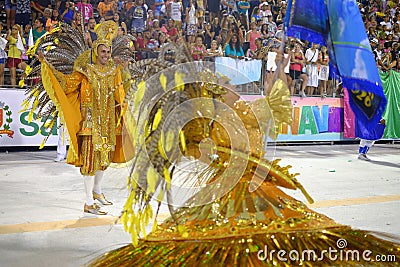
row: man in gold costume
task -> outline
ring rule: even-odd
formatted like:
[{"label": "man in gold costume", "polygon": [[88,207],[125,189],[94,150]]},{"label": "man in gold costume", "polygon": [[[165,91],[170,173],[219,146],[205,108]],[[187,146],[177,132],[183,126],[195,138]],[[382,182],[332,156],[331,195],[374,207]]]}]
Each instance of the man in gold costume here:
[{"label": "man in gold costume", "polygon": [[84,207],[84,212],[100,215],[106,214],[93,200],[99,201],[103,205],[113,205],[105,197],[101,188],[103,174],[111,162],[126,162],[122,148],[121,125],[116,125],[121,112],[120,106],[125,96],[125,91],[122,81],[123,72],[120,65],[116,65],[111,57],[112,47],[112,39],[116,37],[119,28],[114,22],[106,22],[99,25],[96,31],[99,38],[93,44],[92,48],[85,51],[77,57],[71,74],[66,75],[56,70],[54,66],[46,61],[43,53],[39,53],[38,59],[42,62],[41,70],[43,86],[59,112],[62,121],[66,124],[70,137],[70,146],[67,158],[67,163],[79,167],[83,176],[86,196]]}]

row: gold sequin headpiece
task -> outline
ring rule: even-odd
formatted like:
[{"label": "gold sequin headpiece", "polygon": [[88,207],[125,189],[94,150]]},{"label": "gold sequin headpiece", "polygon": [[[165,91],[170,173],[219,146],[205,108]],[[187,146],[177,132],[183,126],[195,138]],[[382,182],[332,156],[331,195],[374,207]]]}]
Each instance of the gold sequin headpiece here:
[{"label": "gold sequin headpiece", "polygon": [[93,50],[92,57],[93,62],[95,62],[97,57],[97,49],[99,45],[104,45],[111,48],[112,46],[112,40],[117,36],[118,32],[118,26],[115,22],[111,21],[105,21],[95,27],[95,31],[97,35],[97,40],[93,42],[92,49]]}]

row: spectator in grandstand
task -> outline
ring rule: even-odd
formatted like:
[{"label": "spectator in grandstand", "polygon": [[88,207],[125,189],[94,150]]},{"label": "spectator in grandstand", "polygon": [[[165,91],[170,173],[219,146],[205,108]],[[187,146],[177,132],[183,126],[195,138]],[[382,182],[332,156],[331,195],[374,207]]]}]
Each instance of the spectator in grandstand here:
[{"label": "spectator in grandstand", "polygon": [[143,32],[146,28],[147,13],[147,9],[145,8],[143,0],[136,0],[134,5],[128,10],[127,15],[131,21],[131,30],[132,30],[136,32]]},{"label": "spectator in grandstand", "polygon": [[238,7],[238,11],[240,20],[242,25],[245,25],[246,29],[249,29],[249,25],[248,14],[250,7],[250,5],[249,0],[242,0],[237,3]]},{"label": "spectator in grandstand", "polygon": [[205,16],[205,9],[206,9],[205,5],[205,1],[208,1],[206,0],[196,0],[197,8],[198,12],[198,16]]},{"label": "spectator in grandstand", "polygon": [[385,14],[384,19],[381,23],[380,21],[380,25],[382,25],[386,35],[387,35],[391,32],[393,27],[390,16]]},{"label": "spectator in grandstand", "polygon": [[269,38],[268,29],[268,24],[264,23],[265,24],[262,24],[260,32],[261,36],[261,38],[265,39]]},{"label": "spectator in grandstand", "polygon": [[215,32],[212,31],[212,27],[210,23],[206,23],[205,28],[204,36],[204,40],[203,42],[207,49],[211,48],[211,43],[215,36]]},{"label": "spectator in grandstand", "polygon": [[151,29],[153,26],[153,21],[158,19],[155,19],[153,11],[150,9],[148,9],[147,12],[146,27],[147,29]]},{"label": "spectator in grandstand", "polygon": [[160,32],[158,38],[158,48],[161,48],[168,43],[168,38],[166,33]]},{"label": "spectator in grandstand", "polygon": [[121,17],[124,21],[128,27],[128,30],[131,30],[131,26],[132,22],[127,13],[135,4],[133,0],[127,0],[122,3],[120,14]]},{"label": "spectator in grandstand", "polygon": [[127,27],[124,21],[123,20],[122,21],[118,12],[115,12],[113,16],[113,20],[118,26],[122,28],[124,33],[126,34],[128,32]]},{"label": "spectator in grandstand", "polygon": [[83,14],[83,19],[85,24],[87,24],[88,23],[90,18],[93,18],[93,7],[90,2],[89,0],[83,0],[76,3],[77,11],[78,12]]},{"label": "spectator in grandstand", "polygon": [[260,4],[260,16],[263,22],[263,24],[267,24],[268,22],[268,16],[272,16],[272,13],[269,4],[266,2],[264,2]]},{"label": "spectator in grandstand", "polygon": [[30,0],[18,0],[16,6],[16,12],[15,23],[21,25],[22,28],[25,28],[26,25],[30,24],[31,18],[31,11]]},{"label": "spectator in grandstand", "polygon": [[81,13],[75,12],[75,16],[73,21],[71,22],[71,26],[76,29],[84,35],[85,31],[84,24],[82,26],[83,20]]},{"label": "spectator in grandstand", "polygon": [[[74,3],[71,1],[66,1],[65,3],[65,7],[63,10],[63,11],[60,16],[60,19],[64,22],[70,25],[72,25],[72,23],[75,18],[75,10]],[[60,4],[63,5],[63,4],[64,3]],[[47,23],[47,20],[46,21]]]},{"label": "spectator in grandstand", "polygon": [[182,16],[183,8],[182,3],[178,0],[173,0],[173,1],[169,3],[169,9],[168,7],[169,13],[169,17],[173,20],[174,24],[174,25],[178,30],[179,32],[182,28]]},{"label": "spectator in grandstand", "polygon": [[381,68],[381,64],[382,64],[381,60],[384,54],[384,47],[383,43],[378,43],[377,47],[376,48],[373,52],[375,56],[375,59],[377,63],[377,65],[379,69]]},{"label": "spectator in grandstand", "polygon": [[236,19],[233,15],[229,15],[231,16],[228,16],[229,25],[229,29],[228,32],[237,34],[240,45],[243,45],[244,41],[245,41],[244,30],[240,30],[241,22],[237,20]]},{"label": "spectator in grandstand", "polygon": [[159,20],[158,19],[154,19],[151,24],[153,26],[149,27],[150,32],[152,37],[153,37],[154,39],[157,34],[159,37],[159,33],[161,33],[161,29]]},{"label": "spectator in grandstand", "polygon": [[[261,38],[261,33],[258,31],[257,30],[256,26],[258,25],[254,21],[250,23],[250,29],[246,34],[246,42],[249,42],[249,48],[248,53],[253,53],[257,50],[256,41],[259,38]],[[262,40],[261,41],[262,43]]]},{"label": "spectator in grandstand", "polygon": [[11,28],[15,23],[16,10],[17,6],[15,2],[16,1],[6,0],[5,3],[6,18],[7,26],[7,30],[11,29]]},{"label": "spectator in grandstand", "polygon": [[212,30],[210,31],[215,32],[215,36],[216,36],[220,35],[221,27],[219,23],[219,21],[220,21],[218,17],[216,17],[212,20],[211,27],[212,25]]},{"label": "spectator in grandstand", "polygon": [[99,13],[100,17],[104,18],[104,20],[111,20],[113,17],[115,7],[113,1],[109,0],[104,0],[98,4],[97,9]]},{"label": "spectator in grandstand", "polygon": [[45,28],[46,28],[47,32],[48,31],[55,25],[60,21],[59,14],[58,10],[57,9],[53,9],[52,11],[52,15],[51,17],[47,19]]},{"label": "spectator in grandstand", "polygon": [[326,97],[326,96],[331,94],[331,92],[327,92],[327,84],[329,77],[329,57],[326,46],[321,46],[319,53],[318,61],[320,68],[319,66],[318,76],[320,87],[320,91],[321,97]]},{"label": "spectator in grandstand", "polygon": [[368,35],[369,40],[371,40],[375,38],[378,38],[378,34],[375,27],[371,26],[368,29],[367,35]]},{"label": "spectator in grandstand", "polygon": [[384,47],[387,48],[392,47],[392,43],[394,42],[393,40],[393,36],[390,32],[390,34],[386,35],[384,42]]},{"label": "spectator in grandstand", "polygon": [[197,18],[196,29],[196,34],[200,34],[204,35],[205,30],[205,26],[204,21],[205,23],[205,18],[201,16]]},{"label": "spectator in grandstand", "polygon": [[122,36],[127,34],[125,30],[122,26],[118,26],[118,31],[117,36]]},{"label": "spectator in grandstand", "polygon": [[254,8],[250,17],[250,22],[254,22],[252,21],[256,22],[260,20],[261,20],[260,12],[260,8],[257,6],[255,7]]},{"label": "spectator in grandstand", "polygon": [[[22,36],[25,40],[25,42],[28,48],[29,42],[29,38],[30,30],[32,29],[32,25],[30,24],[26,24],[28,25],[25,25],[23,32],[23,36]],[[23,56],[23,60],[27,59],[27,57],[25,53]]]},{"label": "spectator in grandstand", "polygon": [[191,53],[194,60],[199,61],[204,60],[204,57],[208,54],[207,51],[207,50],[203,43],[203,36],[199,34],[198,34],[195,39],[195,43],[191,45]]},{"label": "spectator in grandstand", "polygon": [[278,28],[276,23],[273,20],[273,19],[272,15],[268,15],[267,17],[268,21],[267,20],[268,30],[268,37],[275,37],[276,32]]},{"label": "spectator in grandstand", "polygon": [[207,0],[207,8],[209,12],[209,17],[210,21],[213,21],[214,18],[217,17],[220,10],[220,6],[221,0]]},{"label": "spectator in grandstand", "polygon": [[398,59],[399,53],[400,52],[399,47],[399,43],[397,42],[393,42],[392,47],[392,58],[394,59]]},{"label": "spectator in grandstand", "polygon": [[[258,0],[250,0],[249,3],[250,3],[250,7],[249,12],[250,16],[252,16],[253,12],[256,7],[259,8],[260,4],[260,1]],[[251,17],[250,20],[251,22]]]},{"label": "spectator in grandstand", "polygon": [[228,21],[228,17],[229,15],[225,12],[227,11],[222,11],[222,17],[220,25],[221,28],[220,33],[221,39],[223,44],[224,42],[224,45],[226,40],[227,40],[230,24],[229,19]]},{"label": "spectator in grandstand", "polygon": [[18,24],[14,24],[11,30],[9,30],[6,38],[8,42],[8,56],[7,67],[9,68],[10,74],[11,85],[15,87],[17,78],[16,75],[16,68],[20,69],[25,70],[27,65],[22,59],[22,54],[25,49],[25,41],[22,37],[22,28]]},{"label": "spectator in grandstand", "polygon": [[[283,6],[279,9],[279,11],[276,17],[275,22],[278,24],[280,24],[284,22],[286,13],[286,8],[287,7]],[[284,2],[283,0],[282,2]]]},{"label": "spectator in grandstand", "polygon": [[284,34],[283,28],[283,24],[279,24],[277,28],[277,30],[275,34],[275,39],[278,39],[279,41],[283,40]]},{"label": "spectator in grandstand", "polygon": [[166,9],[165,8],[165,4],[164,0],[155,0],[154,5],[154,10],[153,10],[155,18],[159,19],[163,18]]},{"label": "spectator in grandstand", "polygon": [[32,33],[33,35],[33,41],[35,42],[42,36],[46,33],[46,31],[43,26],[43,25],[39,19],[37,19],[34,21]]},{"label": "spectator in grandstand", "polygon": [[370,26],[375,28],[376,29],[378,25],[377,21],[376,20],[375,16],[371,16],[370,18],[369,25]]},{"label": "spectator in grandstand", "polygon": [[320,46],[316,43],[312,43],[311,47],[307,49],[305,53],[306,65],[306,69],[308,78],[309,78],[307,86],[307,95],[312,96],[314,93],[314,89],[319,87],[318,86],[318,61],[319,53],[318,46]]},{"label": "spectator in grandstand", "polygon": [[0,85],[3,85],[4,83],[4,69],[7,58],[7,55],[5,50],[7,42],[7,41],[1,33],[2,33],[3,29],[3,24],[0,20]]},{"label": "spectator in grandstand", "polygon": [[250,50],[250,57],[254,59],[262,60],[267,61],[267,59],[268,47],[264,46],[263,44],[263,40],[260,38],[256,38],[255,42],[255,46],[256,48],[254,51]]},{"label": "spectator in grandstand", "polygon": [[223,10],[226,10],[229,15],[232,15],[233,13],[238,11],[236,3],[236,0],[221,0],[221,5]]},{"label": "spectator in grandstand", "polygon": [[228,37],[226,44],[224,48],[224,55],[235,59],[244,59],[244,54],[243,49],[239,41],[238,35],[235,33],[231,33]]},{"label": "spectator in grandstand", "polygon": [[196,25],[197,21],[197,14],[196,5],[194,1],[195,0],[190,0],[188,8],[186,10],[185,22],[186,24],[186,34],[187,42],[191,44],[192,43],[194,43],[196,34],[197,34],[197,29]]},{"label": "spectator in grandstand", "polygon": [[392,58],[392,51],[391,53],[392,47],[385,49],[380,61],[379,60],[379,64],[380,66],[382,71],[391,73],[390,72],[390,70],[395,67],[396,67],[397,63],[397,62],[396,58]]},{"label": "spectator in grandstand", "polygon": [[89,47],[92,47],[93,42],[97,40],[97,35],[95,31],[94,31],[96,24],[96,20],[94,18],[90,18],[88,22],[87,28],[88,27],[87,31],[86,36],[88,43]]},{"label": "spectator in grandstand", "polygon": [[[400,41],[400,21],[396,23],[395,22],[393,29],[393,40],[397,42]],[[399,13],[400,15],[400,12]]]},{"label": "spectator in grandstand", "polygon": [[376,31],[378,35],[378,39],[380,40],[384,40],[386,36],[384,29],[383,31],[383,27],[382,25],[378,25],[377,24]]},{"label": "spectator in grandstand", "polygon": [[306,97],[305,90],[308,82],[308,78],[307,74],[302,71],[306,61],[302,51],[302,46],[298,43],[296,43],[294,47],[294,51],[291,52],[290,57],[291,57],[289,71],[289,76],[291,77],[292,81],[291,85],[290,86],[292,96],[295,92],[295,83],[298,82],[301,86],[301,87],[299,91],[299,95],[302,97]]},{"label": "spectator in grandstand", "polygon": [[222,48],[221,47],[218,43],[217,40],[213,40],[211,43],[211,48],[209,49],[207,49],[207,57],[212,61],[214,61],[215,57],[219,57],[223,56]]},{"label": "spectator in grandstand", "polygon": [[[43,11],[43,16],[39,17],[38,17],[42,23],[44,28],[46,28],[46,24],[48,19],[51,18],[52,14],[52,9],[50,8],[45,8],[44,13]],[[63,3],[65,4],[64,1]],[[64,6],[65,8],[65,5]]]},{"label": "spectator in grandstand", "polygon": [[143,33],[143,37],[140,37],[139,32],[138,35],[136,44],[136,50],[138,51],[137,58],[139,60],[149,58],[153,58],[157,56],[154,52],[155,50],[158,46],[158,42],[152,38],[151,39],[150,31],[146,29]]},{"label": "spectator in grandstand", "polygon": [[[33,0],[35,1],[31,1],[32,13],[32,19],[34,22],[36,18],[41,18],[39,17],[45,16],[45,9],[47,8],[52,9],[51,2],[51,0]],[[46,19],[51,16],[51,11],[47,18]],[[44,28],[45,26],[46,20],[45,22],[44,20]]]},{"label": "spectator in grandstand", "polygon": [[167,34],[171,41],[176,41],[177,38],[179,33],[178,29],[174,26],[174,21],[171,19],[170,18],[167,22],[166,28],[167,30]]}]

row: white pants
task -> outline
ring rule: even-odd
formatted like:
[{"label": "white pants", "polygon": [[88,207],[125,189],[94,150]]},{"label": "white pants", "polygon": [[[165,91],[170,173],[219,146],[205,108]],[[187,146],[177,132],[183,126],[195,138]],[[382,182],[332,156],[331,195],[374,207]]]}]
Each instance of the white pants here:
[{"label": "white pants", "polygon": [[58,135],[57,154],[57,158],[66,158],[67,152],[68,133],[67,132],[64,126],[63,127],[62,123],[58,129]]}]

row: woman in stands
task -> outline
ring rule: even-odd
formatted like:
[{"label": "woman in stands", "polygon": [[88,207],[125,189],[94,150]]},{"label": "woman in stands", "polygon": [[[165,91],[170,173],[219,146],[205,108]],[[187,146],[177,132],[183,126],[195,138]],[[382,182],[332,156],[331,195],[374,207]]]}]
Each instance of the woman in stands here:
[{"label": "woman in stands", "polygon": [[15,2],[16,1],[6,0],[4,8],[5,8],[6,14],[7,30],[11,29],[11,27],[15,24],[16,8],[17,6]]},{"label": "woman in stands", "polygon": [[301,82],[301,88],[299,94],[302,98],[306,96],[305,91],[308,81],[308,77],[306,73],[302,73],[303,66],[305,65],[305,58],[302,51],[301,45],[297,43],[295,46],[295,50],[291,53],[291,57],[289,70],[289,74],[292,80],[292,82],[290,86],[292,96],[294,93],[295,85],[296,81]]},{"label": "woman in stands", "polygon": [[13,25],[11,31],[10,29],[6,38],[8,42],[8,56],[7,67],[9,68],[10,74],[11,85],[14,86],[16,85],[16,68],[20,69],[25,70],[27,64],[22,61],[22,56],[23,50],[25,46],[25,41],[22,37],[22,31],[21,27],[17,24]]},{"label": "woman in stands", "polygon": [[200,34],[199,33],[196,37],[195,42],[192,46],[191,49],[191,53],[193,57],[194,60],[198,61],[202,61],[207,54],[207,51],[205,46],[203,43],[203,36]]},{"label": "woman in stands", "polygon": [[234,33],[229,36],[224,49],[224,53],[226,57],[230,57],[236,59],[244,59],[244,54],[242,46],[240,44],[239,40],[238,35]]},{"label": "woman in stands", "polygon": [[246,34],[246,42],[249,42],[249,49],[248,53],[255,52],[257,49],[256,43],[256,39],[261,38],[261,34],[257,29],[257,25],[255,21],[252,21],[250,24],[250,29]]},{"label": "woman in stands", "polygon": [[219,57],[223,56],[223,53],[221,48],[218,44],[217,40],[212,40],[211,44],[211,48],[209,49],[207,49],[207,56],[211,61],[215,61],[215,57]]},{"label": "woman in stands", "polygon": [[329,77],[329,57],[326,46],[321,46],[319,55],[318,59],[319,67],[318,76],[320,88],[320,91],[321,97],[326,97],[327,95],[331,95],[332,92],[327,92],[327,85]]}]

